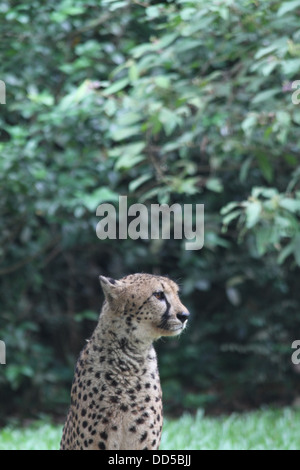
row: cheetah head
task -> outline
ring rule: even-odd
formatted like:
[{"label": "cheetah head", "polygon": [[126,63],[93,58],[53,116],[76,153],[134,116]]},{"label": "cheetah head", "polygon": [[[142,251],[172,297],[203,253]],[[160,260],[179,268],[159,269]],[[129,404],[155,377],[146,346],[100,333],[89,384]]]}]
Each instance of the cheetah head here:
[{"label": "cheetah head", "polygon": [[147,274],[132,274],[120,280],[116,280],[100,276],[100,282],[103,289],[108,307],[111,315],[117,316],[119,320],[123,322],[125,329],[131,328],[137,338],[142,340],[145,339],[155,340],[162,336],[175,336],[180,334],[186,326],[189,314],[186,308],[181,302],[178,295],[179,289],[178,285],[169,278]]}]

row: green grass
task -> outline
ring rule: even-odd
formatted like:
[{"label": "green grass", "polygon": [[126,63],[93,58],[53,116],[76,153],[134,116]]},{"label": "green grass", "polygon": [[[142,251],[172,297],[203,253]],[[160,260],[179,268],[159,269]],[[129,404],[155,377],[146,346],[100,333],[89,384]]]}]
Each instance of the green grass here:
[{"label": "green grass", "polygon": [[[196,416],[185,415],[177,420],[165,420],[161,446],[160,450],[181,450],[204,449],[226,450],[283,449],[300,449],[300,410],[286,408],[277,410],[267,410],[257,411],[241,415],[237,414],[216,418],[204,417],[200,411]],[[55,425],[43,422],[36,422],[26,428],[7,427],[0,431],[0,450],[53,450],[58,449],[62,430],[62,426]]]}]

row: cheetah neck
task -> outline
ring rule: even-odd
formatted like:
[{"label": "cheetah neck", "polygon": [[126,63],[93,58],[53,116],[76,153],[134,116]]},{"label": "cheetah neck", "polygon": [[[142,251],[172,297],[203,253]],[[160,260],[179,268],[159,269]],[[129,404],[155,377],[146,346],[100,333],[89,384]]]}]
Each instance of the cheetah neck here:
[{"label": "cheetah neck", "polygon": [[129,331],[125,332],[121,325],[116,320],[114,324],[113,321],[108,322],[106,318],[100,316],[99,322],[89,343],[90,355],[93,359],[94,367],[97,363],[100,369],[106,368],[119,374],[126,375],[143,375],[150,370],[152,371],[157,369],[157,363],[156,354],[151,341],[142,341],[137,339]]}]

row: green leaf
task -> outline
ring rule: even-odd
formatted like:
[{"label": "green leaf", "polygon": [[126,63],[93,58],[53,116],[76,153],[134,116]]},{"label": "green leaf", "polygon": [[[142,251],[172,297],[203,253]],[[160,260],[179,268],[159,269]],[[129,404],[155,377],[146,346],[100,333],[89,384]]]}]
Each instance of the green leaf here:
[{"label": "green leaf", "polygon": [[271,182],[273,179],[273,175],[274,171],[272,166],[267,156],[263,154],[259,154],[255,156],[257,157],[258,163],[263,175],[268,182]]},{"label": "green leaf", "polygon": [[223,224],[223,228],[222,231],[223,233],[227,231],[228,226],[233,220],[238,218],[242,214],[242,210],[240,209],[238,210],[234,210],[225,216],[224,216],[222,220]]},{"label": "green leaf", "polygon": [[238,207],[240,207],[241,204],[236,202],[230,202],[220,210],[220,214],[222,215],[226,215],[227,214]]},{"label": "green leaf", "polygon": [[159,114],[159,120],[163,125],[166,133],[169,137],[171,135],[177,126],[180,121],[181,120],[177,117],[175,112],[170,110],[166,108],[162,108]]},{"label": "green leaf", "polygon": [[206,183],[206,188],[214,192],[220,193],[224,190],[223,185],[220,179],[218,178],[209,178]]},{"label": "green leaf", "polygon": [[135,192],[136,190],[137,189],[147,181],[148,181],[152,178],[152,174],[145,174],[143,175],[129,183],[129,191],[131,192]]},{"label": "green leaf", "polygon": [[197,187],[197,183],[199,182],[199,178],[197,177],[190,177],[182,180],[183,179],[178,179],[176,183],[175,182],[176,191],[180,194],[192,195],[196,194],[200,191]]},{"label": "green leaf", "polygon": [[136,46],[136,47],[131,51],[134,58],[137,59],[144,55],[147,52],[152,51],[153,47],[152,44],[147,43]]},{"label": "green leaf", "polygon": [[118,128],[111,133],[112,138],[117,142],[120,141],[128,139],[136,135],[140,132],[140,126],[129,126],[131,127]]},{"label": "green leaf", "polygon": [[280,57],[284,56],[288,49],[288,38],[285,36],[281,37],[277,39],[272,41],[271,44],[258,50],[255,55],[255,59],[260,59],[265,56],[273,55],[276,52]]},{"label": "green leaf", "polygon": [[103,96],[108,96],[116,93],[124,89],[129,83],[129,79],[128,78],[124,78],[122,79],[117,81],[108,87],[102,92]]},{"label": "green leaf", "polygon": [[65,95],[61,100],[59,104],[60,111],[64,111],[69,109],[72,105],[76,105],[76,106],[84,100],[87,96],[91,94],[91,90],[90,87],[91,81],[89,80],[84,80],[84,82],[78,87],[73,90],[68,94]]},{"label": "green leaf", "polygon": [[290,60],[285,60],[281,62],[281,65],[283,73],[284,73],[285,77],[289,77],[289,76],[293,77],[295,75],[299,73],[300,65],[300,59],[288,59]]},{"label": "green leaf", "polygon": [[221,17],[224,21],[227,21],[228,20],[230,15],[230,11],[227,7],[223,6],[224,7],[219,8],[219,13]]},{"label": "green leaf", "polygon": [[300,7],[300,0],[294,0],[292,1],[285,1],[280,7],[277,13],[278,16],[283,16],[283,15]]},{"label": "green leaf", "polygon": [[300,267],[300,233],[298,233],[295,237],[293,243],[293,252],[295,259],[296,262],[299,267]]},{"label": "green leaf", "polygon": [[146,145],[145,142],[139,141],[141,142],[136,142],[125,145],[122,145],[115,148],[109,151],[109,156],[113,158],[117,158],[119,159],[125,155],[129,157],[135,156],[141,154],[145,148]]},{"label": "green leaf", "polygon": [[269,225],[265,225],[258,228],[255,233],[256,239],[256,243],[257,249],[259,256],[263,256],[267,251],[269,246],[270,246],[270,241],[272,237],[272,233],[273,229]]},{"label": "green leaf", "polygon": [[157,86],[161,88],[168,89],[170,86],[170,78],[167,76],[162,75],[160,76],[155,77],[155,82]]},{"label": "green leaf", "polygon": [[298,164],[298,160],[296,156],[291,154],[287,154],[283,155],[284,160],[290,165],[292,166],[296,166]]},{"label": "green leaf", "polygon": [[265,101],[268,101],[276,95],[280,93],[282,91],[279,89],[268,89],[270,90],[266,90],[259,93],[253,98],[252,103],[253,104],[258,104]]},{"label": "green leaf", "polygon": [[300,110],[296,110],[295,112],[294,110],[293,116],[293,120],[296,124],[300,125]]},{"label": "green leaf", "polygon": [[279,205],[281,207],[288,210],[288,211],[293,213],[300,212],[300,201],[290,198],[284,198],[280,200]]},{"label": "green leaf", "polygon": [[128,72],[129,79],[131,83],[137,81],[139,77],[139,69],[138,69],[136,61],[132,61],[130,66]]},{"label": "green leaf", "polygon": [[152,6],[148,6],[146,9],[146,13],[148,17],[152,20],[155,18],[159,18],[159,17],[161,14],[161,7],[159,6],[154,5]]},{"label": "green leaf", "polygon": [[86,194],[78,193],[77,196],[77,200],[83,205],[91,212],[94,212],[101,203],[106,202],[118,202],[119,198],[118,194],[117,194],[108,187],[101,187],[90,194]]},{"label": "green leaf", "polygon": [[240,173],[239,177],[242,184],[243,183],[246,181],[251,165],[253,161],[253,157],[249,157],[243,163],[240,169]]},{"label": "green leaf", "polygon": [[127,111],[119,115],[118,118],[117,123],[122,127],[127,127],[137,123],[141,121],[141,116],[139,113],[132,111]]},{"label": "green leaf", "polygon": [[74,315],[74,320],[77,322],[81,322],[85,320],[97,321],[97,320],[99,316],[100,315],[95,312],[90,310],[85,310],[85,311],[78,313]]},{"label": "green leaf", "polygon": [[279,193],[277,189],[275,188],[257,187],[253,187],[255,188],[252,188],[251,194],[254,199],[258,198],[262,196],[268,199],[270,199],[279,195]]},{"label": "green leaf", "polygon": [[246,227],[249,229],[253,228],[257,223],[259,221],[262,210],[262,206],[260,202],[256,201],[258,202],[248,202],[246,208]]},{"label": "green leaf", "polygon": [[115,166],[116,171],[117,170],[128,170],[132,168],[144,160],[145,160],[145,156],[143,155],[134,155],[134,156],[127,154],[125,154],[119,158]]},{"label": "green leaf", "polygon": [[266,55],[272,54],[271,53],[278,48],[278,44],[274,43],[266,47],[260,48],[256,53],[254,57],[255,59],[259,59]]},{"label": "green leaf", "polygon": [[117,10],[128,6],[128,4],[126,0],[120,1],[113,0],[109,0],[110,5],[111,4],[109,8],[111,12],[112,11],[116,11]]},{"label": "green leaf", "polygon": [[250,137],[252,133],[252,132],[256,125],[258,120],[258,114],[256,113],[249,113],[242,123],[241,126],[243,130],[247,137]]},{"label": "green leaf", "polygon": [[158,199],[159,194],[160,190],[160,188],[158,187],[154,187],[142,195],[140,199],[140,202],[143,203],[146,201],[153,199]]},{"label": "green leaf", "polygon": [[276,112],[276,119],[278,123],[282,126],[286,127],[289,126],[289,125],[291,121],[291,117],[290,113],[289,113],[285,111],[281,110]]},{"label": "green leaf", "polygon": [[294,249],[294,245],[292,242],[287,245],[281,250],[279,255],[277,259],[277,261],[279,265],[283,264],[286,259],[293,253]]},{"label": "green leaf", "polygon": [[265,64],[261,67],[261,71],[263,75],[267,77],[267,76],[271,75],[275,68],[279,65],[279,61],[278,60],[273,58],[273,61]]},{"label": "green leaf", "polygon": [[45,105],[50,107],[53,106],[55,101],[53,96],[46,92],[44,92],[39,94],[35,94],[33,93],[28,95],[28,98],[32,101],[36,103]]},{"label": "green leaf", "polygon": [[178,36],[179,32],[176,32],[172,33],[163,35],[161,39],[154,43],[153,47],[151,48],[154,50],[159,50],[167,47],[175,41]]}]

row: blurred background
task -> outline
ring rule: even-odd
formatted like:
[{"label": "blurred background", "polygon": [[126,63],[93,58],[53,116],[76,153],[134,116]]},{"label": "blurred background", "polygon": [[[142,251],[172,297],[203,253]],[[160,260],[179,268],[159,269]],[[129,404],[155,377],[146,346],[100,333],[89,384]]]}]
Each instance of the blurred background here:
[{"label": "blurred background", "polygon": [[[180,339],[161,340],[157,344],[166,415],[175,416],[200,409],[211,415],[236,411],[247,411],[266,405],[284,406],[300,403],[300,367],[291,362],[292,342],[300,338],[300,293],[299,284],[300,250],[300,85],[294,82],[300,78],[300,1],[226,0],[124,1],[101,0],[2,1],[0,7],[1,46],[0,79],[6,83],[6,105],[0,105],[0,303],[0,340],[6,341],[6,366],[0,366],[0,424],[5,424],[10,417],[27,418],[49,413],[55,419],[66,415],[75,360],[95,326],[103,299],[98,280],[99,274],[119,278],[130,273],[143,272],[167,275],[180,282],[183,302],[193,314],[189,327]],[[117,203],[119,195],[128,196],[128,203],[205,204],[205,247],[199,251],[186,251],[184,240],[99,240],[96,235],[96,208],[103,202]]]}]

